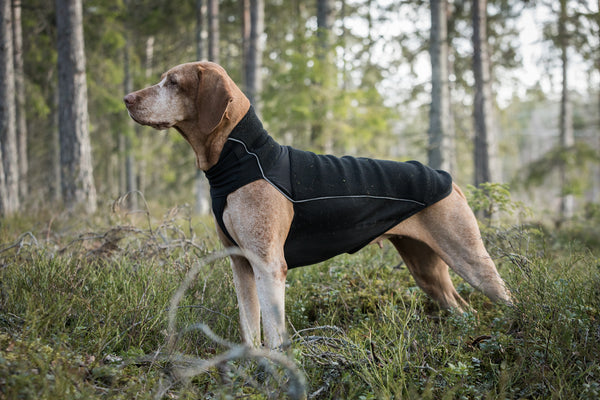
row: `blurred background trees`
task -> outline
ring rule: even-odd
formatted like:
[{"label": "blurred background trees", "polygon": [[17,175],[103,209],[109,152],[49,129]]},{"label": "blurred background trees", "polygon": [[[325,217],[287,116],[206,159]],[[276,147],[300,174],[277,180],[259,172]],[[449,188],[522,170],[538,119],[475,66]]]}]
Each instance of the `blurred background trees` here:
[{"label": "blurred background trees", "polygon": [[[280,142],[308,150],[402,160],[417,159],[450,170],[459,184],[500,181],[512,183],[513,193],[559,221],[583,210],[585,205],[600,202],[600,89],[600,39],[598,3],[590,0],[532,1],[508,0],[432,0],[428,1],[348,0],[192,0],[177,2],[162,0],[82,0],[82,20],[85,54],[74,59],[85,62],[93,184],[99,198],[94,203],[105,209],[117,197],[137,189],[149,200],[169,205],[186,202],[197,204],[197,212],[206,212],[206,184],[196,170],[192,152],[174,132],[166,134],[132,124],[121,101],[125,92],[157,82],[161,73],[172,66],[201,58],[219,61],[254,102],[269,132]],[[64,102],[59,95],[59,39],[56,9],[63,7],[49,0],[3,0],[1,89],[7,94],[0,99],[1,141],[0,204],[3,214],[50,207],[60,209],[71,201],[60,188],[61,174],[65,172],[59,117]]]}]

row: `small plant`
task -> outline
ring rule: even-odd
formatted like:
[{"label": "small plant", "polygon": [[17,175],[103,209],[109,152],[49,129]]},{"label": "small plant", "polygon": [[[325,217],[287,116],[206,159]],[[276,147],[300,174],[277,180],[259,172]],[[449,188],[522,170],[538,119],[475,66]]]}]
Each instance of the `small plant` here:
[{"label": "small plant", "polygon": [[485,182],[476,187],[472,185],[467,185],[467,196],[469,200],[469,204],[475,213],[480,216],[484,216],[487,220],[487,227],[491,226],[492,219],[499,217],[501,213],[511,217],[517,212],[526,215],[530,214],[530,210],[521,202],[516,202],[511,199],[510,189],[508,184]]}]

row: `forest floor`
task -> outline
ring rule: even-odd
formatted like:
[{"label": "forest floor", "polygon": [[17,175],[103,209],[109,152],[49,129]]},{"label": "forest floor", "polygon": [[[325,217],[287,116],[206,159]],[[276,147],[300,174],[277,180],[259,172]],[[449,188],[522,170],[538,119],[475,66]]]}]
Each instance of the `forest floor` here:
[{"label": "forest floor", "polygon": [[239,345],[238,311],[229,264],[216,238],[211,219],[190,218],[188,208],[176,208],[157,218],[148,209],[140,213],[112,212],[90,218],[42,215],[4,219],[0,231],[0,399],[270,399],[291,398],[332,399],[490,399],[523,398],[596,399],[600,397],[600,217],[595,214],[553,230],[539,224],[515,225],[492,224],[483,228],[484,239],[516,301],[514,307],[496,305],[455,276],[456,289],[478,312],[459,314],[441,311],[416,285],[391,245],[367,247],[355,255],[344,255],[314,266],[289,271],[286,305],[290,347],[285,354],[251,350]]}]

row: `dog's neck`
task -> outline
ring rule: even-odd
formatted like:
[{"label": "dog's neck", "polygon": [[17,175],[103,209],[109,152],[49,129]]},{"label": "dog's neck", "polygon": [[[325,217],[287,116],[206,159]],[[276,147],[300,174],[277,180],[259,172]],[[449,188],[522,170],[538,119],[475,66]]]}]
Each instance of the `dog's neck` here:
[{"label": "dog's neck", "polygon": [[218,162],[223,147],[231,132],[247,113],[250,107],[250,101],[242,94],[243,97],[239,96],[234,96],[226,111],[222,121],[213,131],[208,134],[202,132],[196,121],[184,121],[180,123],[175,127],[191,146],[195,153],[196,159],[197,167],[204,171],[208,170]]}]

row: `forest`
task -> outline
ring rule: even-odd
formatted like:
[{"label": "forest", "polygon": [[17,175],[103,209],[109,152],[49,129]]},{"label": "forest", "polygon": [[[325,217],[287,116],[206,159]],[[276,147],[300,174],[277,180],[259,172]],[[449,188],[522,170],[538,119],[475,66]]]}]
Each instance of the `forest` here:
[{"label": "forest", "polygon": [[[483,11],[484,36],[474,58],[473,18],[470,1],[434,2],[440,13],[434,19],[429,2],[326,1],[322,2],[282,1],[251,3],[234,1],[208,2],[128,1],[84,1],[80,23],[83,27],[79,69],[84,67],[88,124],[84,124],[90,147],[87,163],[87,190],[101,208],[125,193],[138,190],[149,199],[169,204],[196,203],[197,179],[191,152],[177,134],[165,134],[136,126],[129,118],[122,102],[123,94],[158,82],[161,73],[178,64],[199,59],[219,61],[256,104],[269,132],[280,142],[307,150],[401,160],[416,159],[450,171],[460,184],[507,183],[522,197],[556,221],[599,200],[598,131],[598,5],[586,1],[537,2],[492,0]],[[60,104],[73,103],[70,98],[60,99],[58,33],[54,3],[34,0],[19,4],[17,31],[12,48],[15,55],[6,88],[18,96],[3,96],[3,125],[4,213],[51,207],[72,207],[67,181],[79,179],[63,171],[74,169],[61,147]],[[199,212],[207,213],[207,207],[196,207]],[[484,99],[476,108],[475,97]]]},{"label": "forest", "polygon": [[[589,0],[42,0],[1,0],[0,39],[0,400],[18,398],[266,398],[367,399],[432,398],[600,398],[600,153],[600,3]],[[207,182],[188,144],[175,130],[157,131],[134,123],[122,102],[125,94],[160,82],[161,74],[175,65],[196,60],[210,60],[222,65],[251,101],[269,132],[279,143],[319,153],[361,156],[400,161],[415,160],[448,171],[465,192],[479,220],[485,244],[515,297],[515,306],[497,306],[453,275],[458,291],[474,308],[463,315],[442,311],[419,289],[388,244],[289,272],[286,302],[291,348],[286,353],[252,352],[239,344],[238,312],[229,264],[214,231]]]}]

